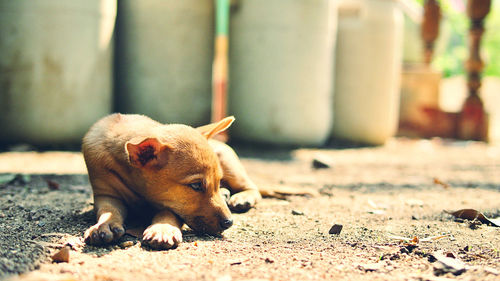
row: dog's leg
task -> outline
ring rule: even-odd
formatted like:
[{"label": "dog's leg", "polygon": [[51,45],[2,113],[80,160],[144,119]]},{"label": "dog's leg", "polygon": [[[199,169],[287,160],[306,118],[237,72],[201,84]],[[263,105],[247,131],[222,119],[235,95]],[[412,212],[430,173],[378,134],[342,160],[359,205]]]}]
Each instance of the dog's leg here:
[{"label": "dog's leg", "polygon": [[228,205],[231,210],[235,212],[245,212],[256,205],[256,204],[262,197],[257,187],[249,177],[235,152],[231,147],[221,142],[213,140],[210,140],[209,142],[219,158],[220,163],[223,170],[223,176],[222,181],[228,185],[233,194],[228,201]]},{"label": "dog's leg", "polygon": [[85,231],[84,237],[86,244],[99,245],[106,244],[118,240],[125,232],[123,225],[124,219],[126,215],[126,208],[120,200],[107,196],[94,196],[94,207],[98,222],[96,224]]},{"label": "dog's leg", "polygon": [[176,215],[168,209],[164,209],[154,216],[152,223],[143,233],[143,242],[153,248],[158,249],[168,249],[177,247],[182,241],[182,233],[180,229],[183,224],[182,220]]}]

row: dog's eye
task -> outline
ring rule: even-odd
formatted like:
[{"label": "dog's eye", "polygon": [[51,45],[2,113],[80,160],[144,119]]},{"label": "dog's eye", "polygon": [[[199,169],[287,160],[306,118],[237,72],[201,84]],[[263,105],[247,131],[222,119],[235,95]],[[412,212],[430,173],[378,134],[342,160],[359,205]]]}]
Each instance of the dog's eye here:
[{"label": "dog's eye", "polygon": [[203,191],[203,186],[202,182],[196,182],[188,184],[189,187],[196,191]]}]

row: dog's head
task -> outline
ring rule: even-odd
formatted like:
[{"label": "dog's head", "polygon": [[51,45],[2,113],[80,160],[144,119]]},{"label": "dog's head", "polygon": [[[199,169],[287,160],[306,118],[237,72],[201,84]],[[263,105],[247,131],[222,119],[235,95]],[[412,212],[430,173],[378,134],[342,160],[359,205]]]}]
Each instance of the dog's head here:
[{"label": "dog's head", "polygon": [[227,129],[235,119],[232,117],[227,117],[219,122],[200,127],[196,129],[185,125],[165,125],[157,136],[141,137],[133,139],[126,143],[125,148],[130,164],[140,170],[141,177],[140,181],[144,189],[142,193],[154,204],[171,210],[180,217],[189,226],[196,231],[213,235],[219,234],[232,225],[231,213],[220,194],[220,182],[223,176],[218,157],[208,143],[208,139]]}]

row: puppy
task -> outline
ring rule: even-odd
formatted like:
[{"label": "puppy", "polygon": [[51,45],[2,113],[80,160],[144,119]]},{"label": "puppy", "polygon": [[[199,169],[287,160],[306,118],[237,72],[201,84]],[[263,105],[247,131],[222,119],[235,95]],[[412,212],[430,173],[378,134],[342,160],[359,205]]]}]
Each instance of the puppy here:
[{"label": "puppy", "polygon": [[[176,247],[182,240],[181,228],[184,223],[196,231],[213,235],[219,234],[230,227],[233,223],[228,205],[232,210],[242,212],[254,206],[262,198],[256,186],[250,179],[235,153],[229,146],[209,138],[227,129],[234,122],[234,117],[227,117],[219,122],[196,128],[178,124],[162,124],[142,115],[113,114],[102,119],[92,126],[83,139],[82,150],[87,167],[94,198],[94,208],[98,223],[86,230],[84,236],[86,243],[94,245],[104,245],[117,240],[125,233],[124,222],[128,212],[141,212],[145,205],[154,208],[155,213],[150,226],[143,232],[143,242],[153,248],[166,249]],[[227,205],[220,193],[221,182],[232,192]]]}]

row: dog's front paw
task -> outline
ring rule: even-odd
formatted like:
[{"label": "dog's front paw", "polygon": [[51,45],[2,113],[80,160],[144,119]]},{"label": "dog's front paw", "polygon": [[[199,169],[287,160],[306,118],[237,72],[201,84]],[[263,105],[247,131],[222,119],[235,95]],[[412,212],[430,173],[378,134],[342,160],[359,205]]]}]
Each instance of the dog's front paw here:
[{"label": "dog's front paw", "polygon": [[101,245],[108,244],[117,240],[125,234],[125,230],[122,224],[116,223],[98,223],[85,231],[84,235],[84,239],[87,244],[94,245]]},{"label": "dog's front paw", "polygon": [[254,189],[250,190],[246,190],[235,194],[229,199],[228,205],[231,210],[231,211],[240,213],[248,211],[251,208],[255,207],[258,201],[262,198],[258,190],[252,190]]},{"label": "dog's front paw", "polygon": [[161,250],[174,248],[178,246],[178,244],[182,242],[182,234],[181,230],[177,227],[173,226],[169,224],[153,224],[146,229],[143,234],[143,242],[147,245],[152,248]]}]

